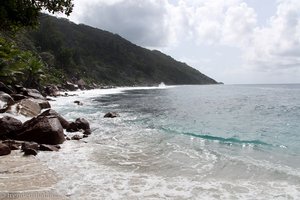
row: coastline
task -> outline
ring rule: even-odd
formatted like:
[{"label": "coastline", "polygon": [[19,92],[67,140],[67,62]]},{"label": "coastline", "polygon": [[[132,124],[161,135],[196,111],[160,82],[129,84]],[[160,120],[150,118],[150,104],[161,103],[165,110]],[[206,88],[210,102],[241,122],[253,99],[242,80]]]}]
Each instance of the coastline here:
[{"label": "coastline", "polygon": [[[66,141],[61,146],[62,149],[58,152],[41,152],[36,156],[25,156],[19,151],[12,151],[10,155],[0,157],[0,200],[18,199],[22,200],[29,199],[50,199],[65,200],[69,199],[67,194],[63,194],[63,192],[59,192],[59,183],[60,179],[63,179],[62,174],[58,173],[51,169],[51,168],[47,162],[48,157],[55,157],[62,159],[70,153],[71,155],[70,146],[80,149],[80,145],[75,141]],[[153,89],[159,87],[119,87],[121,88],[100,89],[69,91],[67,92],[69,96],[61,96],[53,98],[54,101],[49,101],[52,109],[57,110],[60,106],[69,105],[76,106],[74,100],[84,101],[86,99],[100,96],[101,95],[115,94],[123,92],[125,90],[148,89]],[[14,117],[24,122],[30,118],[19,115]],[[5,113],[0,116],[10,115]],[[84,108],[84,104],[80,106]],[[85,140],[83,140],[82,146]]]}]

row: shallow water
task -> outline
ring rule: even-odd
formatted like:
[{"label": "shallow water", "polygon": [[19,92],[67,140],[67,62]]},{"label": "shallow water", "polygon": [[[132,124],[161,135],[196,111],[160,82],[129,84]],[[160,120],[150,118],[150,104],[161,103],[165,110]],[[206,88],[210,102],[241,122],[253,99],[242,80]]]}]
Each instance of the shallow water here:
[{"label": "shallow water", "polygon": [[[79,92],[79,96],[56,99],[52,107],[68,119],[73,120],[79,117],[84,117],[90,121],[93,133],[90,137],[81,141],[67,141],[59,153],[40,153],[39,158],[43,160],[58,174],[61,179],[56,187],[62,193],[73,199],[300,199],[300,127],[299,123],[300,115],[300,85],[213,85],[211,86],[188,86],[153,88],[128,88],[108,90],[99,90]],[[121,117],[112,119],[106,119],[102,116],[109,111],[114,111],[119,113]],[[78,106],[73,103],[75,99],[83,102],[84,106]]]}]

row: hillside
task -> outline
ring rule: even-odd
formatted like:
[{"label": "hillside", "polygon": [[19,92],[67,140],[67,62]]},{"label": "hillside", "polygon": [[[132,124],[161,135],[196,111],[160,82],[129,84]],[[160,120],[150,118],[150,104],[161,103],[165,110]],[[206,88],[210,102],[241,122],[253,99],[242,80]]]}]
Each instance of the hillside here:
[{"label": "hillside", "polygon": [[48,67],[48,71],[58,78],[63,77],[66,79],[75,81],[82,78],[88,82],[94,82],[103,84],[124,85],[150,85],[164,82],[167,84],[215,84],[216,81],[208,77],[184,63],[179,62],[168,56],[156,50],[152,51],[138,46],[126,40],[118,35],[82,24],[77,25],[65,19],[61,19],[46,15],[40,16],[40,24],[37,29],[26,33],[22,40],[22,44],[25,48],[37,51]]}]

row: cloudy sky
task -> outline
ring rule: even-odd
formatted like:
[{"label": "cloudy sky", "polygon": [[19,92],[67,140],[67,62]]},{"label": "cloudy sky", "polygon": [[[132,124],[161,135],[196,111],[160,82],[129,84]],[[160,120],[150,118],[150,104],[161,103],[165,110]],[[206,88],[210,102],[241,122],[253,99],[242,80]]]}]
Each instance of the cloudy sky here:
[{"label": "cloudy sky", "polygon": [[217,80],[226,83],[300,83],[300,0],[88,0],[74,0],[75,8],[69,19],[77,23],[83,23],[118,34],[134,43],[147,48],[160,50],[178,60],[185,62],[205,74]]}]

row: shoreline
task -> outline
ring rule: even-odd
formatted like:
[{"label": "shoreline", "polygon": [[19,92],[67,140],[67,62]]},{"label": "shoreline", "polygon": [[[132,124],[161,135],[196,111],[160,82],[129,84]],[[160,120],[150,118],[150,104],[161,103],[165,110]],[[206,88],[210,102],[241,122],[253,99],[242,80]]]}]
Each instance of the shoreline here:
[{"label": "shoreline", "polygon": [[36,199],[41,200],[48,199],[63,200],[67,200],[68,198],[57,192],[54,188],[55,184],[57,184],[59,180],[55,172],[51,170],[48,166],[37,157],[29,156],[23,156],[21,152],[17,151],[13,151],[10,155],[0,157],[0,184],[1,188],[0,193],[0,200],[19,199],[19,200]]}]

